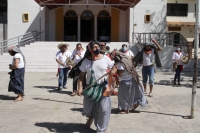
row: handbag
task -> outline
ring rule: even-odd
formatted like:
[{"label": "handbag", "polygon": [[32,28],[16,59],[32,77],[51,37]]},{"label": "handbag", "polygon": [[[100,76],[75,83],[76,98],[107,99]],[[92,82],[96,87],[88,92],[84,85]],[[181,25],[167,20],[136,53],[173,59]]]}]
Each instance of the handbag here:
[{"label": "handbag", "polygon": [[173,62],[173,68],[174,70],[177,69],[177,62]]},{"label": "handbag", "polygon": [[109,74],[110,73],[105,73],[107,74],[102,75],[100,78],[95,81],[90,85],[85,88],[82,93],[84,95],[90,99],[96,102],[100,101],[100,100],[102,96],[103,90],[105,89],[105,85],[108,83],[105,81],[101,84],[97,84],[97,82],[105,76]]},{"label": "handbag", "polygon": [[90,99],[96,102],[100,101],[102,95],[103,85],[101,84],[97,84],[91,87],[85,91],[83,92],[83,96],[84,95]]}]

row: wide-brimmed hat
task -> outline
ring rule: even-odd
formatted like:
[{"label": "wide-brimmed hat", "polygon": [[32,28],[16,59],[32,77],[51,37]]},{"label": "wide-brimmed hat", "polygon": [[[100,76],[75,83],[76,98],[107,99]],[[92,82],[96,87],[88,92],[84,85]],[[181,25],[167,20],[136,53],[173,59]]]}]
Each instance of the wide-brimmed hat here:
[{"label": "wide-brimmed hat", "polygon": [[65,43],[62,43],[57,46],[58,48],[59,50],[61,46],[64,46],[69,47],[69,44]]}]

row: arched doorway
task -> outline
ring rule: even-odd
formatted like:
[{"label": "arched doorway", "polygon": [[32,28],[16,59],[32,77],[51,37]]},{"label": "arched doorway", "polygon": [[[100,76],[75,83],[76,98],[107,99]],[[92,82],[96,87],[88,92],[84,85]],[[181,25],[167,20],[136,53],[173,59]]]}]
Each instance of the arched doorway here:
[{"label": "arched doorway", "polygon": [[77,37],[78,25],[78,17],[75,11],[71,10],[69,10],[65,13],[64,20],[64,41],[77,41]]},{"label": "arched doorway", "polygon": [[99,12],[97,20],[97,31],[98,29],[97,34],[97,38],[101,41],[106,42],[110,41],[111,31],[111,17],[108,11],[103,10]]},{"label": "arched doorway", "polygon": [[87,41],[87,42],[93,39],[94,37],[94,17],[92,12],[88,10],[85,11],[84,10],[81,16],[81,41]]}]

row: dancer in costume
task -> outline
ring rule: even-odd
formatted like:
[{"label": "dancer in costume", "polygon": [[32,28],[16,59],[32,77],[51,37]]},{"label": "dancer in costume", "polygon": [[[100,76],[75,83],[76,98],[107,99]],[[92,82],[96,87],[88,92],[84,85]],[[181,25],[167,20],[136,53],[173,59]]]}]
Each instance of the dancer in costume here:
[{"label": "dancer in costume", "polygon": [[139,80],[139,76],[132,62],[131,58],[122,53],[117,50],[113,50],[110,54],[111,59],[115,61],[115,66],[118,66],[112,68],[117,68],[117,73],[119,77],[120,85],[119,84],[118,99],[118,105],[119,113],[121,114],[125,114],[129,113],[130,108],[131,109],[135,110],[140,104],[143,107],[148,103],[144,95],[143,88]]},{"label": "dancer in costume", "polygon": [[144,90],[145,95],[146,93],[146,86],[148,78],[149,76],[149,82],[150,88],[149,97],[153,97],[153,92],[152,94],[154,82],[155,64],[157,68],[162,68],[162,63],[161,65],[160,59],[158,53],[158,52],[162,50],[161,46],[159,45],[155,39],[154,39],[151,41],[155,44],[150,43],[146,43],[142,50],[139,52],[137,54],[133,59],[135,67],[139,63],[143,64],[142,73],[143,82]]},{"label": "dancer in costume", "polygon": [[57,46],[60,51],[57,52],[55,56],[56,61],[58,64],[58,76],[59,74],[58,83],[58,90],[67,89],[66,83],[67,85],[67,79],[68,71],[69,71],[71,66],[69,66],[66,62],[67,58],[71,58],[71,53],[68,49],[67,47],[69,47],[69,44],[62,43]]},{"label": "dancer in costume", "polygon": [[9,54],[12,56],[13,56],[12,64],[9,64],[9,69],[12,70],[12,71],[7,74],[10,74],[10,80],[8,90],[9,92],[12,91],[16,94],[18,95],[15,99],[15,101],[22,101],[24,96],[24,82],[25,66],[25,58],[20,49],[16,46],[11,46],[8,50]]},{"label": "dancer in costume", "polygon": [[[109,57],[100,53],[100,44],[97,40],[93,40],[87,45],[87,50],[84,57],[76,66],[72,68],[71,72],[69,73],[69,77],[71,77],[75,76],[79,74],[78,87],[78,95],[80,96],[82,92],[82,84],[84,80],[85,75],[87,74],[86,84],[89,85],[94,81],[98,79],[104,74],[105,74],[112,68],[113,64]],[[83,105],[83,115],[84,115],[89,118],[86,124],[86,127],[89,128],[94,120],[94,123],[97,128],[96,131],[98,133],[103,133],[107,128],[110,120],[111,106],[111,101],[110,96],[104,96],[102,95],[99,101],[96,101],[92,100],[86,96],[84,96]],[[107,83],[107,75],[100,80],[96,84],[104,87],[103,88],[102,93],[106,89]],[[94,88],[97,89],[99,88]]]}]

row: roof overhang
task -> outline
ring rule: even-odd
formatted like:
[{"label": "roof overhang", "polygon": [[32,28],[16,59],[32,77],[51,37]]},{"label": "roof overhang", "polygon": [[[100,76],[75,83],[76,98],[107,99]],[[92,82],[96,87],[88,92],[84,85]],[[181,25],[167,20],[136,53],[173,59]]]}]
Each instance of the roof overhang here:
[{"label": "roof overhang", "polygon": [[169,22],[168,20],[167,25],[170,26],[195,26],[195,22]]},{"label": "roof overhang", "polygon": [[[83,5],[90,6],[110,6],[123,10],[127,10],[128,8],[136,6],[141,0],[34,0],[41,6],[45,6],[50,9],[54,9],[62,6],[85,6]],[[95,4],[93,4],[91,3],[94,2],[99,2]]]}]

